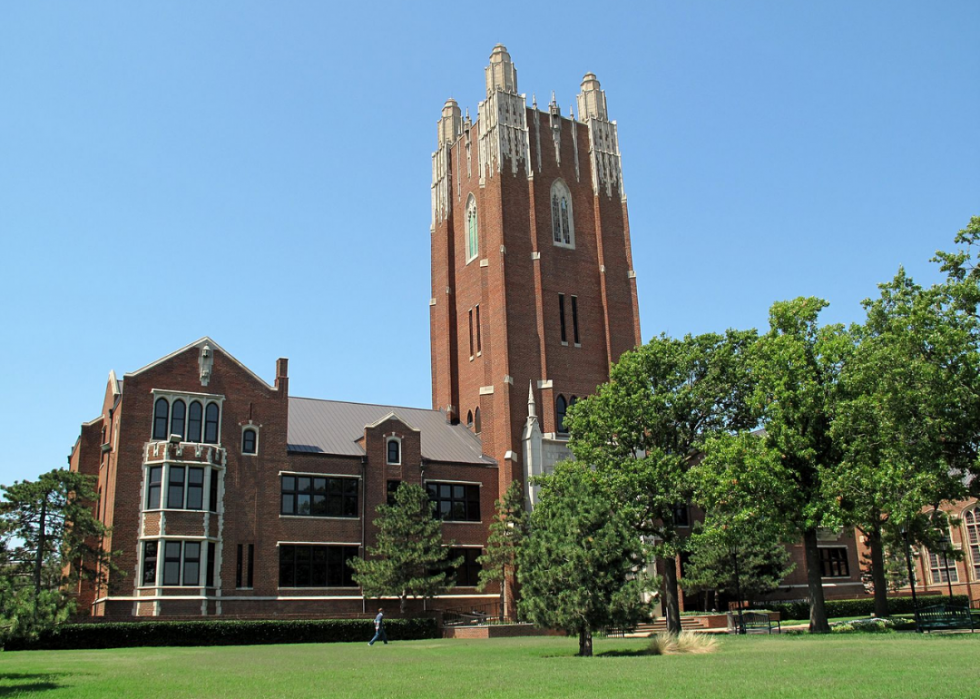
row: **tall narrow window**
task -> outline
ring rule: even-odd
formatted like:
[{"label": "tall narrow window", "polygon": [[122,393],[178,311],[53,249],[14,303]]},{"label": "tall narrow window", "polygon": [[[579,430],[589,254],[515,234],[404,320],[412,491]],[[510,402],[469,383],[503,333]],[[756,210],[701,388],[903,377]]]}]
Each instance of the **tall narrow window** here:
[{"label": "tall narrow window", "polygon": [[162,477],[163,466],[154,466],[149,469],[147,484],[147,490],[146,509],[150,510],[160,508]]},{"label": "tall narrow window", "polygon": [[201,442],[202,430],[202,425],[203,411],[201,403],[197,401],[193,401],[190,405],[189,409],[187,441],[197,443]]},{"label": "tall narrow window", "polygon": [[474,355],[474,344],[473,321],[473,311],[471,308],[468,313],[469,342],[469,353],[471,360]]},{"label": "tall narrow window", "polygon": [[560,334],[562,344],[567,344],[566,322],[565,317],[565,297],[562,293],[558,294],[560,327]]},{"label": "tall narrow window", "polygon": [[185,508],[191,510],[203,510],[204,470],[205,469],[198,467],[188,467],[187,472],[187,484],[186,501]]},{"label": "tall narrow window", "polygon": [[242,447],[242,452],[246,454],[256,454],[257,436],[257,431],[253,428],[247,428],[243,430]]},{"label": "tall narrow window", "polygon": [[563,247],[574,248],[574,219],[571,201],[571,195],[566,185],[560,179],[552,185],[551,198],[553,241],[555,245]]},{"label": "tall narrow window", "polygon": [[475,307],[475,321],[476,325],[475,329],[476,335],[476,349],[478,355],[482,353],[481,334],[480,311],[480,307],[478,303]]},{"label": "tall narrow window", "polygon": [[184,490],[185,468],[176,466],[169,466],[169,472],[167,502],[167,508],[172,509],[183,509],[184,505]]},{"label": "tall narrow window", "polygon": [[217,444],[218,442],[219,420],[220,410],[217,403],[209,403],[205,410],[205,426],[204,443]]},{"label": "tall narrow window", "polygon": [[183,400],[178,399],[174,401],[171,407],[171,421],[170,434],[178,434],[183,440],[184,434],[185,422],[186,406]]},{"label": "tall narrow window", "polygon": [[468,411],[466,420],[466,424],[468,428],[472,428],[473,424],[473,416],[472,411]]},{"label": "tall narrow window", "polygon": [[180,585],[181,559],[181,549],[182,545],[180,541],[166,541],[164,547],[164,565],[163,584],[169,586],[175,586]]},{"label": "tall narrow window", "polygon": [[246,579],[247,587],[252,588],[253,586],[254,557],[254,544],[248,544],[248,554],[247,575]]},{"label": "tall narrow window", "polygon": [[387,463],[392,464],[401,464],[400,455],[400,443],[398,439],[390,438],[387,443]]},{"label": "tall narrow window", "polygon": [[576,346],[580,344],[577,301],[577,296],[573,295],[571,297],[571,309],[573,329],[573,339]]},{"label": "tall narrow window", "polygon": [[143,575],[142,580],[142,585],[156,585],[156,580],[157,568],[158,542],[154,541],[146,541],[144,545]]},{"label": "tall narrow window", "polygon": [[207,557],[205,583],[206,586],[210,587],[214,587],[215,557],[215,542],[208,542],[207,547]]},{"label": "tall narrow window", "polygon": [[567,410],[567,402],[563,395],[559,395],[556,400],[556,427],[558,433],[566,433],[566,428],[564,424]]},{"label": "tall narrow window", "polygon": [[466,221],[467,225],[466,252],[466,261],[468,262],[476,258],[479,252],[478,224],[477,217],[477,210],[475,200],[471,195],[467,207]]},{"label": "tall narrow window", "polygon": [[481,420],[480,409],[481,408],[477,407],[474,412],[474,431],[478,434],[482,433]]},{"label": "tall narrow window", "polygon": [[244,548],[243,544],[238,544],[237,549],[236,578],[236,588],[243,588],[243,580],[244,562],[243,558],[244,552]]},{"label": "tall narrow window", "polygon": [[963,519],[966,530],[966,540],[969,550],[973,573],[973,579],[980,582],[980,510],[975,507],[963,514]]},{"label": "tall narrow window", "polygon": [[928,550],[930,573],[933,584],[953,582],[958,582],[958,572],[956,566],[956,561],[949,556],[948,552],[952,546],[948,528],[942,527],[937,530],[942,541],[935,551]]},{"label": "tall narrow window", "polygon": [[156,400],[154,410],[154,416],[153,439],[160,440],[165,440],[168,438],[167,429],[168,429],[169,405],[167,399],[161,397]]},{"label": "tall narrow window", "polygon": [[219,478],[217,469],[212,468],[210,472],[209,504],[209,512],[218,512],[218,498]]},{"label": "tall narrow window", "polygon": [[184,543],[184,550],[183,569],[182,584],[186,586],[199,584],[200,576],[201,543],[188,541]]}]

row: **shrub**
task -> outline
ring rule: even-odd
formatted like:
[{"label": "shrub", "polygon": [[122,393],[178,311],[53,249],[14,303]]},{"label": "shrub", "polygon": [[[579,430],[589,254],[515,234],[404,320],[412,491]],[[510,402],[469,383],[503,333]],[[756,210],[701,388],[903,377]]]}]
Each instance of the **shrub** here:
[{"label": "shrub", "polygon": [[662,632],[652,635],[646,652],[651,655],[669,655],[685,653],[700,654],[714,652],[718,646],[718,642],[715,637],[704,634],[687,631],[683,631],[678,635]]},{"label": "shrub", "polygon": [[889,619],[879,618],[869,618],[837,623],[831,626],[831,632],[836,634],[859,633],[892,633],[895,629],[895,623]]},{"label": "shrub", "polygon": [[[831,618],[835,617],[856,616],[871,616],[874,611],[874,601],[872,597],[863,599],[829,600],[825,602],[827,616]],[[809,618],[809,604],[805,599],[787,602],[768,602],[767,607],[771,610],[781,612],[781,620],[805,620]],[[912,597],[890,597],[889,602],[889,610],[891,614],[909,614],[913,613]],[[918,604],[920,608],[931,605],[945,603],[950,601],[948,596],[932,595],[918,597]],[[968,598],[964,595],[955,595],[951,601],[955,604],[968,605]]]},{"label": "shrub", "polygon": [[[126,647],[155,646],[260,645],[264,644],[299,643],[365,642],[374,635],[373,621],[369,619],[325,619],[321,620],[255,620],[155,621],[65,624],[31,642],[21,641],[8,643],[6,650],[35,650],[96,649]],[[440,637],[440,631],[435,619],[385,619],[385,627],[389,640],[414,640]]]}]

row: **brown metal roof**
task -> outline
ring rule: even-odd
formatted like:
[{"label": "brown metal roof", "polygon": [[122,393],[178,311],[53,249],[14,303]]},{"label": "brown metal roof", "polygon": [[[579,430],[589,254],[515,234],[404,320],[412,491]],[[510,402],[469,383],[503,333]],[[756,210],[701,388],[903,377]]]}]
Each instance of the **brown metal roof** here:
[{"label": "brown metal roof", "polygon": [[359,456],[364,454],[363,448],[355,441],[363,437],[365,428],[393,414],[411,428],[420,431],[422,458],[433,461],[488,465],[495,465],[494,459],[483,456],[480,438],[463,425],[447,423],[445,412],[436,410],[289,397],[288,449],[293,452]]}]

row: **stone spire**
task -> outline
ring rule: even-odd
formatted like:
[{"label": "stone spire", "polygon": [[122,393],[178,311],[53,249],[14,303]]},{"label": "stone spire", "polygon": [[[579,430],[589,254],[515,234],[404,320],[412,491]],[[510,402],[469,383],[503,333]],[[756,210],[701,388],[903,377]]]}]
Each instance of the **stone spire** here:
[{"label": "stone spire", "polygon": [[462,127],[461,110],[457,103],[453,98],[449,98],[442,109],[442,114],[438,124],[438,147],[453,143],[462,134]]},{"label": "stone spire", "polygon": [[528,418],[536,418],[536,406],[533,393],[533,382],[529,382],[528,409]]},{"label": "stone spire", "polygon": [[583,78],[581,85],[581,92],[577,98],[578,104],[579,120],[585,122],[593,118],[608,120],[605,93],[600,89],[600,84],[594,73],[589,72]]},{"label": "stone spire", "polygon": [[488,97],[497,91],[517,94],[517,79],[515,67],[505,46],[497,43],[492,52],[490,58],[490,64],[486,69],[486,87]]}]

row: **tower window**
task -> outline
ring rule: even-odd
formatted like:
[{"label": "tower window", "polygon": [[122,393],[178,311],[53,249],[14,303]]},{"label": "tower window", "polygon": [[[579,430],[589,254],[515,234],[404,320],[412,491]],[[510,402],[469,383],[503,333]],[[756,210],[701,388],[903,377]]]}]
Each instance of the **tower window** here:
[{"label": "tower window", "polygon": [[477,257],[479,250],[477,211],[475,200],[471,195],[467,207],[466,222],[467,228],[466,251],[466,259],[467,263]]},{"label": "tower window", "polygon": [[571,298],[571,309],[573,329],[573,335],[574,343],[577,347],[580,343],[578,316],[577,301],[577,296],[572,295]]},{"label": "tower window", "polygon": [[173,402],[171,410],[171,423],[170,434],[176,434],[184,437],[185,418],[186,412],[186,406],[183,400],[178,399]]},{"label": "tower window", "polygon": [[197,401],[193,401],[190,405],[188,419],[188,428],[187,441],[197,443],[201,442],[203,410],[201,403]]},{"label": "tower window", "polygon": [[470,359],[472,359],[474,355],[474,344],[473,321],[473,311],[471,308],[468,313],[469,341],[469,351]]},{"label": "tower window", "polygon": [[466,424],[469,429],[473,426],[473,416],[472,411],[468,411],[467,416],[467,420]]},{"label": "tower window", "polygon": [[566,320],[565,317],[565,294],[558,294],[560,327],[560,336],[562,344],[567,344]]},{"label": "tower window", "polygon": [[477,355],[482,354],[481,337],[480,310],[479,303],[475,307],[475,321],[476,325],[475,329],[476,335],[476,347]]},{"label": "tower window", "polygon": [[209,403],[205,410],[204,443],[218,444],[219,420],[220,410],[217,403]]},{"label": "tower window", "polygon": [[567,411],[568,404],[563,395],[559,395],[556,400],[556,428],[558,433],[566,433],[567,431],[564,423]]},{"label": "tower window", "polygon": [[474,430],[477,434],[481,433],[481,418],[480,409],[481,408],[477,407],[474,412]]},{"label": "tower window", "polygon": [[553,244],[563,247],[574,248],[574,220],[572,211],[571,196],[567,187],[561,180],[557,180],[552,186],[551,195]]}]

